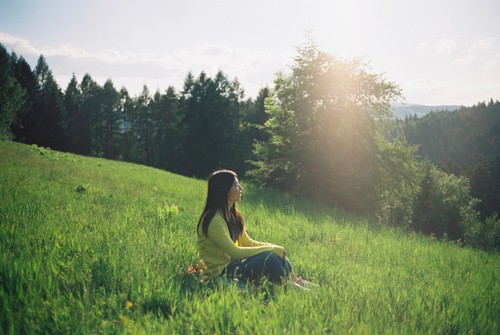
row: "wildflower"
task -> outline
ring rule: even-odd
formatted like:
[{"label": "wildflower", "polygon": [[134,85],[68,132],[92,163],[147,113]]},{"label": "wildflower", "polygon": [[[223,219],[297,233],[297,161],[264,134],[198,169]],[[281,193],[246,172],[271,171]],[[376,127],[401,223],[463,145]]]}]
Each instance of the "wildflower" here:
[{"label": "wildflower", "polygon": [[187,272],[188,275],[196,275],[197,271],[197,270],[191,263],[188,267]]},{"label": "wildflower", "polygon": [[129,311],[130,310],[134,307],[134,303],[130,301],[127,301],[126,303],[126,307]]}]

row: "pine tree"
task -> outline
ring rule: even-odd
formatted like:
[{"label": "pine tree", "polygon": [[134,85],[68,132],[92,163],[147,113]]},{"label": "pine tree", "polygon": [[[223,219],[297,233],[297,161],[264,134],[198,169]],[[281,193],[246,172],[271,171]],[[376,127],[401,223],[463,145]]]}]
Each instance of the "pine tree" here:
[{"label": "pine tree", "polygon": [[9,139],[13,137],[11,130],[11,126],[14,122],[18,113],[20,112],[25,101],[25,91],[15,78],[14,73],[14,68],[17,58],[15,55],[9,55],[6,49],[0,43],[0,139]]},{"label": "pine tree", "polygon": [[67,114],[63,102],[63,95],[54,78],[44,57],[40,56],[38,60],[37,65],[34,71],[37,82],[37,91],[34,103],[34,107],[32,139],[33,143],[58,150],[68,150],[68,133]]}]

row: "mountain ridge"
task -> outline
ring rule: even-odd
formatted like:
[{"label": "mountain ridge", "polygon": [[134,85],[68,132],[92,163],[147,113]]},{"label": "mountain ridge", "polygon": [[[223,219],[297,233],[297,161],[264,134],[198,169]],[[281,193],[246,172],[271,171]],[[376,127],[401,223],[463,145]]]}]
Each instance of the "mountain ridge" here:
[{"label": "mountain ridge", "polygon": [[403,119],[407,116],[416,115],[419,117],[421,117],[433,111],[453,111],[457,110],[462,106],[458,105],[424,105],[412,103],[397,103],[391,105],[391,110],[395,118],[399,118]]}]

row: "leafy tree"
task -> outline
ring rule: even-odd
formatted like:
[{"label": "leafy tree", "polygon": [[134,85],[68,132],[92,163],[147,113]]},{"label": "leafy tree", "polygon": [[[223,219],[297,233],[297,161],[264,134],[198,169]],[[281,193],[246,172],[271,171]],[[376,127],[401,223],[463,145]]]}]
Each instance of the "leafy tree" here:
[{"label": "leafy tree", "polygon": [[390,116],[389,108],[390,102],[400,97],[400,90],[396,85],[383,79],[382,76],[370,73],[364,64],[358,60],[344,61],[320,51],[313,42],[299,49],[290,75],[279,74],[276,79],[274,91],[266,101],[266,111],[269,115],[269,120],[263,126],[269,137],[269,141],[261,141],[256,144],[254,152],[257,158],[254,164],[256,168],[249,174],[261,183],[322,199],[348,209],[363,213],[373,212],[379,202],[378,195],[380,188],[380,171],[384,166],[380,164],[378,141],[386,141],[379,134],[384,123]]},{"label": "leafy tree", "polygon": [[500,219],[496,213],[487,217],[484,221],[474,220],[471,221],[471,224],[467,225],[465,231],[465,241],[466,243],[475,247],[491,251],[500,251]]},{"label": "leafy tree", "polygon": [[429,164],[426,169],[426,175],[422,182],[422,192],[420,193],[416,207],[414,221],[414,228],[428,234],[434,234],[439,237],[447,236],[445,237],[455,240],[463,238],[469,226],[476,224],[478,220],[477,213],[474,208],[478,200],[470,195],[470,187],[468,179],[465,177],[446,173],[433,165]]},{"label": "leafy tree", "polygon": [[418,196],[422,197],[424,202],[426,201],[429,191],[426,187],[431,185],[421,181],[424,177],[421,171],[422,167],[415,157],[416,147],[407,145],[406,141],[401,138],[389,141],[377,136],[377,146],[379,171],[374,175],[379,175],[375,185],[376,191],[376,212],[379,222],[407,228],[411,228],[414,223],[415,211],[416,211],[415,204],[418,203]]}]

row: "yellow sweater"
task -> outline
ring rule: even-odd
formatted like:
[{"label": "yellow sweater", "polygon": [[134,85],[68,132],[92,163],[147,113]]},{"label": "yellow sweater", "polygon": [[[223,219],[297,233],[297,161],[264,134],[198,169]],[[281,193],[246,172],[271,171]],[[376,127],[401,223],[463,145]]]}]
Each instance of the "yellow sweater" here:
[{"label": "yellow sweater", "polygon": [[207,280],[211,279],[219,275],[232,259],[237,260],[251,257],[266,251],[270,251],[281,257],[283,253],[283,247],[267,243],[255,241],[249,237],[245,228],[235,243],[231,240],[229,231],[227,225],[220,212],[217,212],[210,223],[208,229],[208,237],[203,234],[201,224],[198,233],[198,241],[199,261],[202,266],[202,279]]}]

